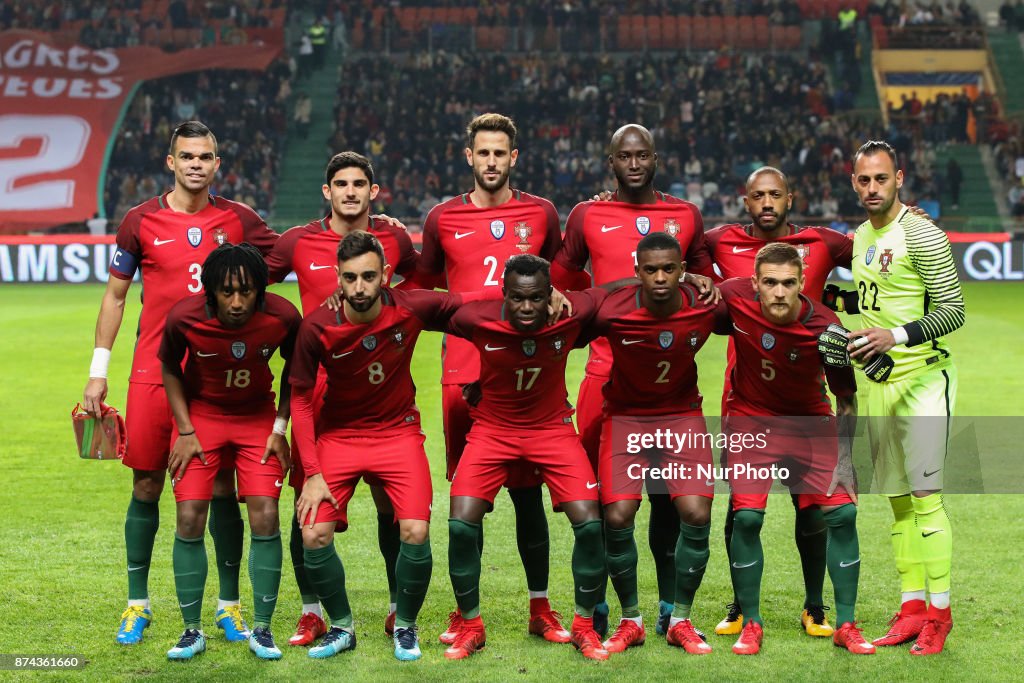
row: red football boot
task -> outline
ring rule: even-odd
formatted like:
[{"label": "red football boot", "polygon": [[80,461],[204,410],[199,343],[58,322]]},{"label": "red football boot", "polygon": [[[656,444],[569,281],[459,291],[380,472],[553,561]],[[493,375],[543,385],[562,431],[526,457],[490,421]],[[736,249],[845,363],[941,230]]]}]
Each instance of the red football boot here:
[{"label": "red football boot", "polygon": [[644,627],[632,620],[623,618],[621,620],[612,636],[605,640],[603,644],[604,649],[611,653],[617,653],[625,651],[627,648],[641,646],[644,644],[646,635]]},{"label": "red football boot", "polygon": [[741,655],[753,655],[758,653],[763,640],[763,629],[760,623],[750,621],[744,626],[740,636],[732,648],[734,653]]},{"label": "red football boot", "polygon": [[439,640],[442,644],[449,645],[453,644],[458,636],[464,622],[460,612],[457,608],[454,612],[449,613],[448,620],[448,625],[445,631],[439,635]]},{"label": "red football boot", "polygon": [[302,614],[297,624],[296,631],[294,635],[289,638],[289,644],[295,646],[306,646],[311,644],[320,637],[326,634],[327,628],[323,619],[315,613],[308,612]]},{"label": "red football boot", "polygon": [[609,658],[609,653],[603,646],[598,635],[593,627],[593,619],[576,614],[572,623],[571,641],[585,658],[603,661]]},{"label": "red football boot", "polygon": [[872,641],[875,646],[892,646],[902,644],[914,639],[919,635],[928,617],[924,600],[910,600],[903,604],[900,609],[889,622],[888,632],[883,636]]},{"label": "red football boot", "polygon": [[689,619],[685,619],[670,627],[666,635],[666,639],[669,645],[683,648],[687,653],[701,655],[711,653],[712,649],[711,647],[694,627]]},{"label": "red football boot", "polygon": [[454,660],[466,658],[484,648],[486,639],[485,629],[481,616],[470,619],[461,619],[461,626],[453,643],[444,652],[445,658]]},{"label": "red football boot", "polygon": [[531,615],[528,627],[529,633],[539,636],[550,642],[557,643],[570,643],[571,635],[561,624],[561,614],[551,609],[548,604],[545,610],[542,604],[537,610],[533,610],[533,603],[531,599]]},{"label": "red football boot", "polygon": [[941,653],[943,649],[946,638],[953,626],[950,608],[940,609],[929,606],[928,618],[910,651],[912,655],[929,655]]},{"label": "red football boot", "polygon": [[396,611],[390,611],[387,616],[384,623],[384,631],[387,636],[393,637],[395,628],[396,615]]},{"label": "red football boot", "polygon": [[876,650],[875,646],[865,640],[859,628],[852,622],[848,622],[841,625],[833,634],[833,644],[839,647],[844,647],[850,652],[854,654],[874,654]]}]

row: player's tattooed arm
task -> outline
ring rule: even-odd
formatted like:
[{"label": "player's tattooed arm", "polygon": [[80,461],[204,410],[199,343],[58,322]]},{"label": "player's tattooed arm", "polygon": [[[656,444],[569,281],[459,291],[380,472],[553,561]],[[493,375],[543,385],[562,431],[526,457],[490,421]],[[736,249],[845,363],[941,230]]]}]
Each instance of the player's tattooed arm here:
[{"label": "player's tattooed arm", "polygon": [[836,396],[836,410],[838,426],[838,461],[830,484],[826,493],[829,497],[841,486],[856,504],[857,500],[857,476],[853,463],[852,450],[857,418],[857,403],[855,393],[848,396]]},{"label": "player's tattooed arm", "polygon": [[168,461],[168,472],[173,480],[180,481],[191,459],[197,457],[206,465],[206,459],[190,418],[184,386],[184,379],[180,366],[162,363],[162,372],[164,387],[178,430],[178,435],[172,447]]},{"label": "player's tattooed arm", "polygon": [[[109,361],[109,352],[113,347],[123,316],[127,294],[132,280],[111,276],[108,280],[97,319],[94,348],[107,351],[99,353]],[[101,414],[101,405],[107,396],[108,388],[106,362],[101,362],[97,365],[97,355],[94,351],[94,359],[89,378],[83,392],[83,406],[90,415],[98,418]]]}]

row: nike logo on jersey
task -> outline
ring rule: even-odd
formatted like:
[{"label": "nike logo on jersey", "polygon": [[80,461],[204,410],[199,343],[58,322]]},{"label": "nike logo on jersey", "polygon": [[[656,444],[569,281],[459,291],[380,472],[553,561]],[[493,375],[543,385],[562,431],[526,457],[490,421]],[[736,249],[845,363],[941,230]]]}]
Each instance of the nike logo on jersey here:
[{"label": "nike logo on jersey", "polygon": [[734,323],[733,322],[733,326],[735,330],[745,335],[750,336],[750,333],[747,332],[739,327]]},{"label": "nike logo on jersey", "polygon": [[176,241],[175,239],[171,239],[161,240],[158,238],[154,238],[153,242],[154,246],[159,246]]},{"label": "nike logo on jersey", "polygon": [[759,562],[755,560],[755,561],[745,564],[739,564],[735,562],[732,563],[732,567],[737,569],[741,569],[751,567],[757,564]]},{"label": "nike logo on jersey", "polygon": [[454,235],[456,240],[458,240],[471,235],[475,234],[475,230],[462,233],[456,231]]},{"label": "nike logo on jersey", "polygon": [[339,354],[332,354],[332,358],[334,359],[338,359],[344,357],[353,353],[355,351],[350,351]]},{"label": "nike logo on jersey", "polygon": [[733,253],[736,254],[741,253],[752,250],[754,248],[741,248],[734,246],[733,249]]},{"label": "nike logo on jersey", "polygon": [[195,354],[199,357],[205,358],[210,357],[216,356],[219,354],[215,353],[210,353],[198,352]]},{"label": "nike logo on jersey", "polygon": [[846,568],[854,565],[860,562],[860,558],[858,557],[857,559],[849,562],[840,561],[839,566],[842,568]]},{"label": "nike logo on jersey", "polygon": [[274,485],[278,488],[282,488],[282,484],[281,480],[275,480]]},{"label": "nike logo on jersey", "polygon": [[597,487],[599,483],[592,483],[588,481],[586,484],[587,489],[593,489]]},{"label": "nike logo on jersey", "polygon": [[486,343],[484,347],[486,351],[493,351],[504,350],[508,348],[506,347],[493,347]]},{"label": "nike logo on jersey", "polygon": [[314,263],[310,263],[309,267],[310,271],[315,271],[323,269],[329,268],[332,266],[328,265],[319,265]]},{"label": "nike logo on jersey", "polygon": [[622,339],[621,341],[622,345],[626,346],[638,343],[640,343],[644,340],[640,339],[631,340],[627,339]]},{"label": "nike logo on jersey", "polygon": [[621,225],[611,226],[602,225],[601,230],[602,233],[604,233],[612,231],[620,228],[624,226]]}]

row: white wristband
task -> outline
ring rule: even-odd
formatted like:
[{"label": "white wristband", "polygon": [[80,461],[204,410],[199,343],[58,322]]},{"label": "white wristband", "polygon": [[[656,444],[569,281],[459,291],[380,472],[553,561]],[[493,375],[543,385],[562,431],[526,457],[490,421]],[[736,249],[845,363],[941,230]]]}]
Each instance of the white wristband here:
[{"label": "white wristband", "polygon": [[288,419],[286,418],[277,417],[274,422],[272,433],[284,436],[287,431]]},{"label": "white wristband", "polygon": [[96,347],[94,350],[89,372],[89,378],[97,378],[106,379],[108,375],[108,368],[112,350],[100,347]]},{"label": "white wristband", "polygon": [[901,326],[899,327],[895,327],[890,330],[894,337],[896,345],[901,345],[906,344],[909,340],[908,332]]}]

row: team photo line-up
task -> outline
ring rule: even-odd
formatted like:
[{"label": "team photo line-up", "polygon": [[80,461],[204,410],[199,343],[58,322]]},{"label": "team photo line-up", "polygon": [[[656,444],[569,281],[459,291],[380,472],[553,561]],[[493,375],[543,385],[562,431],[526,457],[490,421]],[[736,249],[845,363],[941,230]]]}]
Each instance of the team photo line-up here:
[{"label": "team photo line-up", "polygon": [[[665,495],[650,495],[649,535],[659,598],[654,633],[691,655],[713,650],[689,617],[710,555],[712,479],[713,454],[707,440],[656,444],[652,427],[706,434],[695,357],[711,334],[729,335],[722,413],[723,465],[732,473],[725,536],[734,598],[714,632],[736,636],[735,654],[758,654],[764,635],[759,606],[764,557],[760,537],[772,476],[737,476],[767,470],[790,487],[805,590],[802,629],[858,655],[909,642],[911,655],[939,654],[952,627],[950,604],[951,526],[943,504],[941,478],[949,435],[915,428],[911,416],[951,416],[958,379],[944,336],[964,325],[964,304],[947,237],[927,216],[899,201],[903,175],[892,146],[871,140],[855,151],[851,183],[868,217],[852,235],[789,223],[792,192],[782,171],[762,166],[748,177],[743,198],[751,222],[705,230],[698,207],[654,189],[658,158],[650,131],[636,123],[622,126],[609,139],[607,160],[616,188],[573,207],[563,230],[552,202],[514,189],[509,179],[518,157],[515,123],[501,114],[475,117],[467,126],[465,156],[475,178],[472,190],[438,204],[426,215],[420,252],[399,222],[369,212],[378,191],[370,161],[355,152],[338,152],[327,164],[322,191],[331,213],[278,235],[248,206],[210,194],[220,164],[216,136],[198,120],[181,123],[171,135],[166,162],[174,188],[129,210],[120,224],[96,326],[94,352],[82,404],[94,417],[103,413],[109,361],[133,279],[140,269],[145,293],[127,395],[125,463],[134,473],[125,525],[128,601],[115,637],[118,644],[138,644],[153,619],[147,584],[162,495],[169,474],[177,509],[172,564],[184,631],[167,658],[186,661],[207,649],[201,612],[208,567],[204,536],[209,527],[220,586],[214,621],[228,641],[245,641],[260,659],[281,659],[270,628],[281,584],[283,552],[278,501],[285,484],[296,491],[288,548],[303,607],[289,645],[309,646],[308,657],[325,659],[357,646],[335,533],[347,529],[347,506],[360,479],[371,488],[390,594],[384,626],[399,661],[421,658],[417,620],[432,574],[430,535],[432,484],[410,365],[421,330],[443,331],[442,407],[448,482],[448,567],[455,605],[439,638],[449,659],[464,659],[486,646],[480,587],[483,520],[502,486],[510,492],[529,597],[528,632],[553,643],[572,643],[585,659],[602,660],[646,641],[638,591],[635,521],[650,463],[677,474],[659,482]],[[854,617],[860,566],[852,440],[858,413],[871,417],[868,433],[875,474],[892,506],[891,538],[902,596],[886,633],[869,642]],[[575,614],[565,626],[548,601],[549,541],[541,484],[571,525]],[[244,529],[239,502],[249,511],[253,628],[242,617],[239,582]],[[570,349],[588,346],[590,355],[573,409],[564,376]],[[302,312],[267,286],[297,275]],[[825,283],[836,266],[853,270],[853,292]],[[826,572],[834,588],[834,627],[826,618],[822,591]],[[845,329],[834,311],[861,314],[861,329]],[[275,395],[269,362],[276,352],[284,361]],[[855,370],[866,378],[867,407],[858,407]],[[622,613],[609,630],[608,583]],[[815,429],[783,426],[796,416],[813,421]],[[755,438],[774,417],[772,439]]]}]

